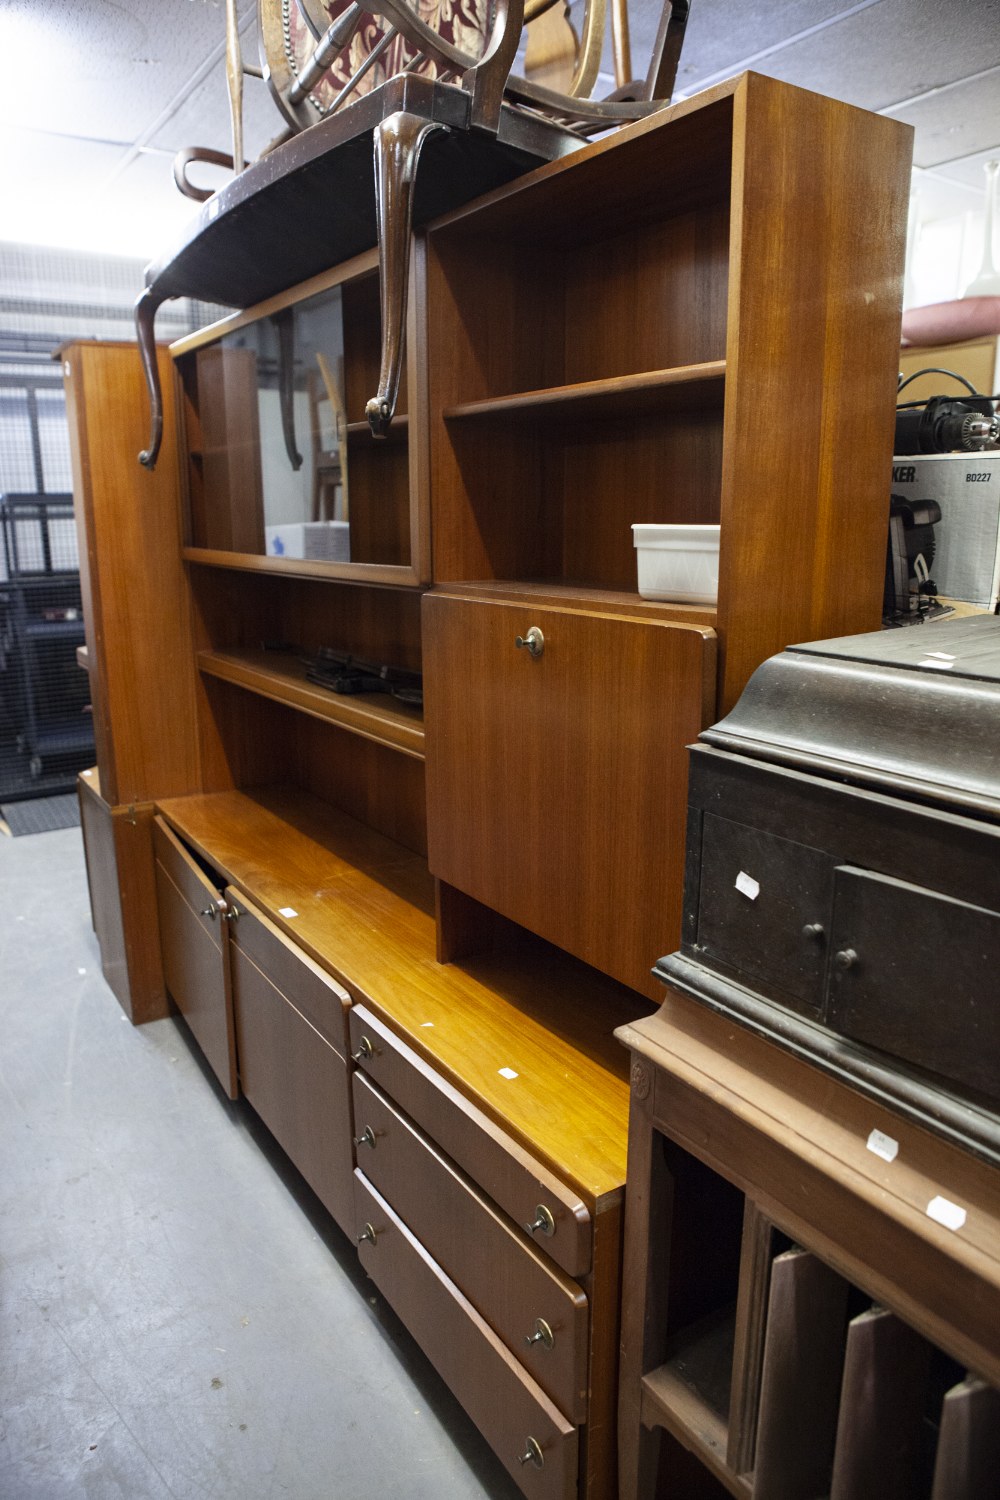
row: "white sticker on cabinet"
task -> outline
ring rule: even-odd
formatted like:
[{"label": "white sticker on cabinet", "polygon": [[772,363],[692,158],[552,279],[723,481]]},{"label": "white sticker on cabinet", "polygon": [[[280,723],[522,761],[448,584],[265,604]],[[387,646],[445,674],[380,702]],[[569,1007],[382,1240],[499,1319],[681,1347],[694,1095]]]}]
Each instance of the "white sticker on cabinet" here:
[{"label": "white sticker on cabinet", "polygon": [[965,1224],[967,1215],[965,1209],[939,1195],[934,1198],[928,1205],[926,1211],[927,1216],[951,1230],[956,1231],[962,1228]]},{"label": "white sticker on cabinet", "polygon": [[504,1067],[498,1070],[499,1075],[509,1080],[515,1079],[519,1076],[517,1072],[508,1067]]},{"label": "white sticker on cabinet", "polygon": [[887,1162],[893,1162],[898,1154],[899,1148],[898,1142],[890,1136],[874,1128],[867,1139],[867,1148],[872,1152]]},{"label": "white sticker on cabinet", "polygon": [[760,888],[759,882],[741,869],[734,884],[737,889],[751,900],[755,900],[759,894]]},{"label": "white sticker on cabinet", "polygon": [[288,907],[279,908],[279,914],[287,918],[294,918],[298,916],[297,912],[294,908]]}]

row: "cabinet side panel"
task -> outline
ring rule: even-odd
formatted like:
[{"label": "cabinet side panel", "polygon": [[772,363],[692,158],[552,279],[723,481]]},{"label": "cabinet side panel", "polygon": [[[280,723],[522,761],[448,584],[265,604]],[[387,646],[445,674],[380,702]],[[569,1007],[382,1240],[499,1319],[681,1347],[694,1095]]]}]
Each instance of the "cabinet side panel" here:
[{"label": "cabinet side panel", "polygon": [[148,406],[135,345],[73,345],[66,358],[78,449],[76,505],[86,546],[89,593],[88,637],[99,722],[96,726],[103,790],[112,806],[200,790],[195,715],[194,676],[185,575],[180,557],[180,521],[172,367],[165,350],[158,353],[164,397],[164,440],[157,467],[152,473],[138,465],[137,454],[148,438]]},{"label": "cabinet side panel", "polygon": [[889,492],[911,144],[910,127],[750,74],[740,86],[736,109],[719,606],[723,658],[718,708],[728,710],[758,662],[791,643],[877,628],[880,620]]}]

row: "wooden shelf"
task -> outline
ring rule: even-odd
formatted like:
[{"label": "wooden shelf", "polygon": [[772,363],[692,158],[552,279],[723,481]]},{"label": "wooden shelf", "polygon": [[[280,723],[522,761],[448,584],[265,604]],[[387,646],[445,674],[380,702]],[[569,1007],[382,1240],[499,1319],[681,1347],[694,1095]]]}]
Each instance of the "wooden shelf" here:
[{"label": "wooden shelf", "polygon": [[367,586],[422,587],[413,568],[407,565],[349,562],[341,563],[277,557],[189,546],[185,546],[180,550],[184,561],[199,566],[221,568],[248,573],[275,574],[357,583]]},{"label": "wooden shelf", "polygon": [[692,1451],[733,1496],[749,1500],[752,1494],[752,1482],[734,1474],[726,1462],[727,1424],[706,1400],[688,1385],[671,1361],[646,1374],[641,1381],[642,1420],[646,1426],[661,1426]]},{"label": "wooden shelf", "polygon": [[627,1056],[609,1034],[613,1020],[634,1014],[642,1000],[628,990],[525,935],[522,951],[511,942],[501,953],[447,965],[437,963],[433,884],[422,859],[308,794],[293,789],[269,788],[246,793],[232,791],[166,800],[158,808],[175,830],[358,1000],[368,1004],[464,1094],[581,1194],[589,1209],[619,1197],[624,1186],[628,1108]]},{"label": "wooden shelf", "polygon": [[717,621],[715,606],[690,605],[649,600],[630,592],[543,581],[532,582],[521,580],[477,580],[438,583],[434,592],[469,598],[492,599],[503,602],[552,607],[595,613],[687,624],[713,630]]},{"label": "wooden shelf", "polygon": [[395,439],[403,439],[408,436],[409,428],[409,415],[402,411],[394,416],[388,431],[383,437],[377,438],[372,434],[370,426],[367,420],[350,421],[347,425],[347,434],[349,439],[360,439],[363,443],[378,444]]},{"label": "wooden shelf", "polygon": [[424,728],[420,711],[400,703],[387,694],[377,693],[354,695],[338,694],[306,679],[306,666],[294,653],[246,649],[198,652],[198,666],[202,672],[340,727],[350,732],[420,760],[424,759]]},{"label": "wooden shelf", "polygon": [[546,419],[555,416],[626,416],[644,414],[658,410],[681,409],[706,402],[721,403],[724,387],[726,360],[719,359],[703,363],[540,389],[445,408],[443,415],[447,421],[508,419],[513,417]]}]

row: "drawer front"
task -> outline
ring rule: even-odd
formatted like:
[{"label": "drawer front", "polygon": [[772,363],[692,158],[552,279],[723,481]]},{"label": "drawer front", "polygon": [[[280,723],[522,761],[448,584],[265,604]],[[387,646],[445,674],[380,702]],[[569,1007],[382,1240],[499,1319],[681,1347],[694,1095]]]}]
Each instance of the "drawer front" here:
[{"label": "drawer front", "polygon": [[311,1025],[319,1032],[345,1063],[347,1056],[347,1014],[350,1004],[350,996],[274,924],[238,891],[227,889],[226,898],[235,919],[229,922],[230,940],[270,981],[276,990],[285,996]]},{"label": "drawer front", "polygon": [[844,865],[836,870],[827,1020],[836,1030],[969,1088],[1000,1098],[1000,913],[962,903],[921,887]]},{"label": "drawer front", "polygon": [[834,858],[824,851],[706,812],[702,820],[700,881],[697,905],[697,960],[735,974],[740,982],[758,985],[802,1014],[818,1017],[821,1013],[827,949],[824,937],[832,897]]},{"label": "drawer front", "polygon": [[[219,893],[167,827],[157,817],[153,831],[158,914],[165,983],[168,990],[229,1098],[238,1097],[234,1032],[229,984],[229,952]],[[215,911],[214,919],[204,913]]]},{"label": "drawer front", "polygon": [[574,1278],[589,1272],[592,1255],[591,1219],[578,1196],[516,1143],[361,1005],[350,1010],[351,1053],[360,1068],[496,1203],[519,1225],[538,1224],[532,1232],[540,1249]]},{"label": "drawer front", "polygon": [[348,1069],[342,1058],[293,1003],[293,998],[282,992],[248,955],[243,939],[253,919],[241,904],[242,915],[232,935],[231,974],[240,1084],[245,1096],[340,1226],[348,1232],[353,1229],[351,1122]]},{"label": "drawer front", "polygon": [[[523,1370],[478,1313],[432,1259],[382,1197],[359,1172],[355,1174],[356,1233],[361,1237],[369,1225],[371,1237],[360,1240],[359,1253],[364,1267],[527,1497],[549,1500],[569,1500],[577,1494],[578,1433]],[[519,1462],[531,1452],[535,1458]]]},{"label": "drawer front", "polygon": [[[679,944],[686,814],[687,746],[707,723],[714,692],[714,633],[674,623],[428,594],[423,601],[427,744],[428,858],[433,874],[649,997],[660,999],[650,966]],[[534,627],[542,632],[544,646],[537,656],[514,644]]]},{"label": "drawer front", "polygon": [[588,1302],[579,1287],[559,1272],[421,1134],[359,1073],[355,1073],[353,1093],[359,1167],[451,1280],[455,1283],[530,1374],[569,1418],[577,1423],[586,1419]]}]

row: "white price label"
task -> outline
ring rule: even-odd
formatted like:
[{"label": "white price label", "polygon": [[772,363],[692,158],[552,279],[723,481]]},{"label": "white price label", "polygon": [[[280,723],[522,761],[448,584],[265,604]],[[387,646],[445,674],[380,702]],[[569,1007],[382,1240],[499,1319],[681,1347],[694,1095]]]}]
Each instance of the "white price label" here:
[{"label": "white price label", "polygon": [[887,1162],[893,1162],[898,1154],[899,1148],[898,1142],[888,1135],[876,1129],[871,1132],[867,1141],[867,1149]]},{"label": "white price label", "polygon": [[952,1231],[957,1231],[965,1225],[967,1215],[965,1209],[939,1195],[934,1198],[928,1205],[926,1211],[928,1217]]}]

